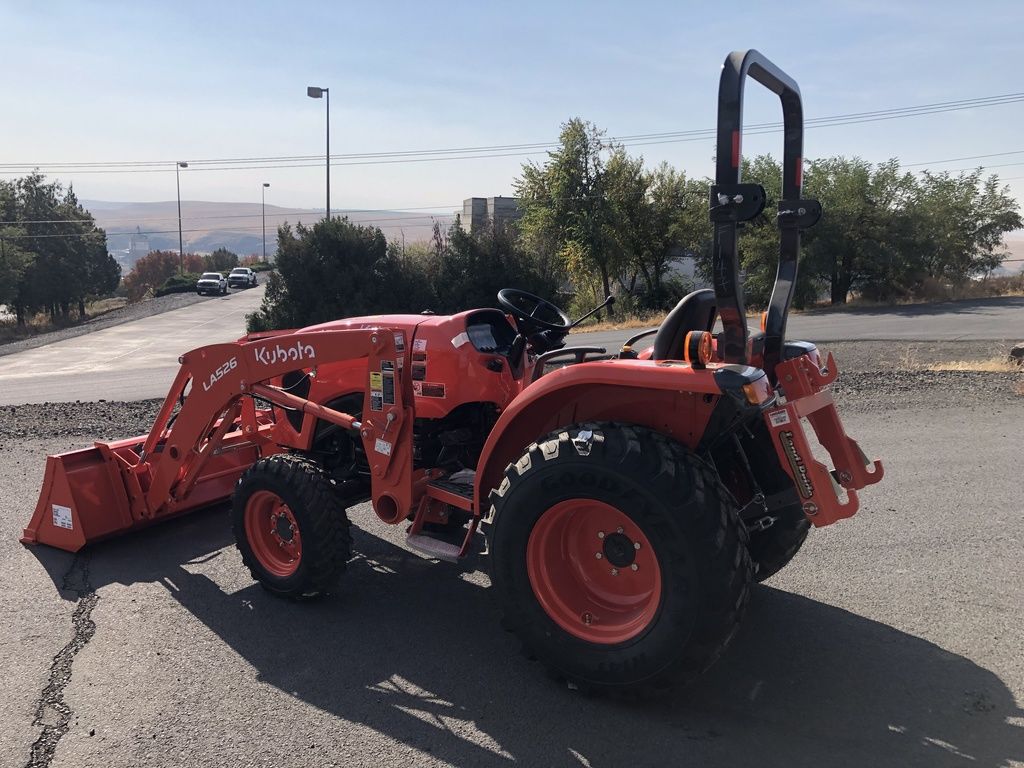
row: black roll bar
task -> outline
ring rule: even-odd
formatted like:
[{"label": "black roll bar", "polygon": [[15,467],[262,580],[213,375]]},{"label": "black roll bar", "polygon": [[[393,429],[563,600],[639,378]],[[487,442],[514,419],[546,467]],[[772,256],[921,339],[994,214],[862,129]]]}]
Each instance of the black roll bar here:
[{"label": "black roll bar", "polygon": [[784,117],[784,147],[782,177],[782,198],[779,202],[780,256],[775,284],[769,304],[765,332],[765,369],[773,376],[775,364],[781,357],[788,314],[796,282],[801,230],[814,224],[820,215],[820,207],[815,200],[802,200],[803,118],[801,97],[797,83],[757,50],[731,52],[724,62],[719,85],[717,131],[716,182],[711,191],[710,214],[714,229],[713,250],[713,279],[717,305],[724,327],[722,357],[728,363],[749,364],[748,333],[742,286],[739,281],[738,224],[760,215],[765,203],[764,189],[757,185],[740,183],[743,99],[744,85],[748,75],[780,97]]}]

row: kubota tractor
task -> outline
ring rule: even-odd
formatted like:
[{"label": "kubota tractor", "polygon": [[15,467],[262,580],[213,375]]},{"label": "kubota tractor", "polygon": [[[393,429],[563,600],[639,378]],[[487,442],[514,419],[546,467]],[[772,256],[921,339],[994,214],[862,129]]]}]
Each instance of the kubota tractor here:
[{"label": "kubota tractor", "polygon": [[[593,689],[664,688],[692,677],[710,664],[734,635],[752,583],[787,565],[813,525],[824,526],[856,513],[858,489],[881,480],[882,472],[845,433],[827,386],[838,376],[831,354],[823,361],[813,344],[785,340],[786,321],[796,277],[800,233],[820,217],[819,203],[801,197],[802,109],[797,83],[754,50],[728,56],[720,78],[716,180],[709,197],[714,236],[714,287],[684,297],[658,328],[632,338],[610,359],[586,359],[605,350],[563,346],[571,324],[564,311],[544,299],[514,289],[499,292],[499,309],[476,309],[449,316],[425,314],[350,318],[299,330],[252,334],[236,342],[202,347],[182,355],[180,370],[150,434],[49,457],[40,500],[22,540],[76,551],[85,544],[231,498],[233,527],[243,562],[269,591],[294,598],[334,589],[352,553],[346,508],[368,499],[384,523],[407,525],[409,547],[443,561],[461,558],[484,532],[493,588],[508,626],[531,653],[565,679]],[[738,275],[737,226],[763,212],[766,192],[758,185],[740,183],[741,96],[747,75],[780,96],[784,114],[783,188],[776,218],[782,235],[777,280],[760,333],[749,331]],[[809,424],[834,464],[831,470],[813,455],[804,424]],[[632,348],[644,336],[653,336],[653,345],[637,354]],[[566,365],[546,373],[558,358]]]}]

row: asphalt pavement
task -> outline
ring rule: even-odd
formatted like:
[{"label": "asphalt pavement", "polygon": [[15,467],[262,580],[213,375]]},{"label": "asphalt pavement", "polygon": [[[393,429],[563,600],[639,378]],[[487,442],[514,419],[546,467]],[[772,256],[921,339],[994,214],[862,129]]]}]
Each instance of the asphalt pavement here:
[{"label": "asphalt pavement", "polygon": [[[512,766],[815,766],[971,766],[978,768],[1024,765],[1024,581],[1019,558],[1024,529],[1018,480],[1024,400],[988,405],[968,402],[937,415],[933,410],[846,411],[846,426],[870,453],[884,457],[887,477],[861,494],[862,510],[852,519],[815,532],[790,567],[753,592],[748,615],[733,645],[702,680],[665,701],[642,703],[587,697],[549,680],[497,624],[480,555],[459,566],[427,561],[403,548],[401,531],[378,523],[366,506],[354,510],[356,552],[340,594],[327,600],[294,604],[271,597],[252,582],[233,546],[224,509],[214,509],[90,548],[80,556],[16,544],[42,478],[43,456],[81,440],[55,439],[0,443],[0,642],[6,678],[0,698],[0,765],[103,766]],[[52,727],[67,714],[66,734]],[[27,762],[34,744],[39,762]]]},{"label": "asphalt pavement", "polygon": [[[273,598],[253,583],[234,547],[223,506],[70,554],[16,543],[35,505],[46,455],[87,445],[90,418],[107,437],[140,430],[116,404],[68,405],[44,431],[39,420],[55,409],[0,408],[0,656],[5,664],[0,693],[0,767],[268,766],[665,766],[925,766],[1024,767],[1024,576],[1020,556],[1024,530],[1019,478],[1024,389],[1004,373],[982,388],[948,377],[928,388],[928,372],[882,376],[877,365],[894,345],[854,345],[863,367],[838,390],[846,429],[887,467],[884,481],[861,492],[862,509],[854,518],[815,532],[791,565],[753,592],[747,617],[733,644],[705,677],[664,701],[642,703],[584,696],[548,679],[497,624],[482,554],[456,565],[429,561],[405,549],[401,529],[382,525],[365,505],[353,510],[356,552],[339,595],[320,601],[292,603]],[[104,331],[0,359],[0,392],[7,403],[68,399],[52,382],[70,382],[84,400],[163,395],[177,365],[166,359],[198,344],[235,338],[259,294],[249,291]],[[1019,301],[960,308],[959,314],[996,312],[994,323],[1014,323]],[[951,320],[943,315],[912,314],[922,336],[944,333]],[[899,311],[874,314],[881,325],[900,316]],[[961,356],[963,344],[949,346],[949,359]]]},{"label": "asphalt pavement", "polygon": [[188,306],[10,355],[0,357],[0,405],[104,399],[127,400],[164,397],[178,369],[178,356],[191,349],[209,344],[232,341],[245,334],[245,315],[256,310],[262,301],[265,283],[256,288],[239,291]]},{"label": "asphalt pavement", "polygon": [[[1001,297],[997,298],[899,306],[790,313],[787,325],[787,337],[820,343],[844,341],[1002,341],[1019,342],[1024,340],[1024,297]],[[644,329],[630,331],[604,331],[573,334],[571,343],[579,345],[604,346],[610,351],[617,350],[627,337]]]}]

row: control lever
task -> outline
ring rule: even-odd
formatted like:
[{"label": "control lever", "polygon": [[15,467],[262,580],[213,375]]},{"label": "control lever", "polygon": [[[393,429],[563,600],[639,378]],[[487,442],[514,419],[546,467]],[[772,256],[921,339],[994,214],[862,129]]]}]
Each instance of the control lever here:
[{"label": "control lever", "polygon": [[605,299],[603,303],[582,316],[573,322],[569,327],[570,329],[578,325],[585,320],[606,307],[615,304],[615,297],[609,294]]}]

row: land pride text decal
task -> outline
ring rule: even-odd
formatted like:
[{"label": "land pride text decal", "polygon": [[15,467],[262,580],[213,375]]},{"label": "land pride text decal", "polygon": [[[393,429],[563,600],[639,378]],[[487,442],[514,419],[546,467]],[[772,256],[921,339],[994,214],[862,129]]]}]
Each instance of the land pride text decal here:
[{"label": "land pride text decal", "polygon": [[814,495],[814,489],[809,477],[809,473],[806,464],[797,451],[794,442],[793,431],[781,431],[780,436],[781,442],[794,474],[799,491],[806,500]]}]

